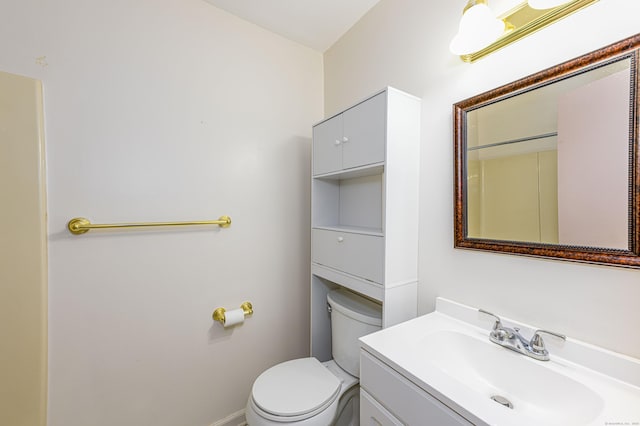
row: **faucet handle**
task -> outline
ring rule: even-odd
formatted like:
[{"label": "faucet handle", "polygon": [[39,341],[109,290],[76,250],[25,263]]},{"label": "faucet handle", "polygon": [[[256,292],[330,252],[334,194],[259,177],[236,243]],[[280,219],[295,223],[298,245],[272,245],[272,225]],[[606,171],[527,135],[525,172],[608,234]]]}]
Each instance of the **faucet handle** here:
[{"label": "faucet handle", "polygon": [[492,317],[496,320],[493,327],[493,331],[494,331],[498,330],[503,328],[502,327],[501,319],[496,315],[483,309],[478,309],[478,312],[488,315]]},{"label": "faucet handle", "polygon": [[532,337],[530,341],[530,346],[533,352],[540,354],[547,352],[545,346],[544,342],[540,334],[547,334],[561,339],[566,341],[566,336],[564,335],[549,331],[543,330],[536,330]]}]

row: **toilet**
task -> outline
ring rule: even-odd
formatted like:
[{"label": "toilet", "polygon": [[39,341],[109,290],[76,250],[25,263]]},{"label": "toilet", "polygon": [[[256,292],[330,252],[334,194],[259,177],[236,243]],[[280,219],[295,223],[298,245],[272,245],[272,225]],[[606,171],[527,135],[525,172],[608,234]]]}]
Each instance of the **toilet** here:
[{"label": "toilet", "polygon": [[321,362],[315,358],[304,358],[283,362],[265,371],[255,380],[246,408],[246,418],[248,426],[359,426],[359,345],[358,338],[381,329],[381,309],[380,305],[344,289],[330,291],[327,298],[331,313],[332,361]]}]

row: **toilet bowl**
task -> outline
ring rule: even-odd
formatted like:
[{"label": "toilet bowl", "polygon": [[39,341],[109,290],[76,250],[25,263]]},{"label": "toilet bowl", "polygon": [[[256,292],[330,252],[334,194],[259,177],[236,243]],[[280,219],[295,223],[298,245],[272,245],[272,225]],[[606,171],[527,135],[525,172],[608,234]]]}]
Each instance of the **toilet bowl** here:
[{"label": "toilet bowl", "polygon": [[245,414],[248,426],[330,426],[355,426],[359,424],[359,347],[358,338],[381,329],[381,310],[380,305],[344,289],[330,291],[327,297],[331,313],[332,360],[324,362],[312,357],[296,359],[284,362],[268,369],[255,380],[247,405]]}]

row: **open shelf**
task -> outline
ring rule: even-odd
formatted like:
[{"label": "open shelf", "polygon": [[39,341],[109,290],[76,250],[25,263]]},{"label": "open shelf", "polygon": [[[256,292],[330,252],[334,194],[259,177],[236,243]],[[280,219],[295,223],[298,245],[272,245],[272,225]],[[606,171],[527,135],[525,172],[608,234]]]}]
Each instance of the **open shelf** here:
[{"label": "open shelf", "polygon": [[366,235],[377,236],[384,236],[382,228],[375,228],[356,226],[351,226],[337,225],[335,226],[314,226],[313,229],[317,229],[333,231]]},{"label": "open shelf", "polygon": [[376,163],[367,165],[338,171],[334,172],[317,175],[313,176],[314,179],[333,180],[338,180],[349,179],[368,176],[375,175],[381,175],[384,171],[384,163]]},{"label": "open shelf", "polygon": [[[369,228],[381,233],[383,229],[384,174],[378,173],[376,174],[351,174],[349,178],[336,179],[318,178],[313,178],[312,227],[336,228],[343,230],[350,228],[361,230]],[[370,171],[374,169],[366,169]]]}]

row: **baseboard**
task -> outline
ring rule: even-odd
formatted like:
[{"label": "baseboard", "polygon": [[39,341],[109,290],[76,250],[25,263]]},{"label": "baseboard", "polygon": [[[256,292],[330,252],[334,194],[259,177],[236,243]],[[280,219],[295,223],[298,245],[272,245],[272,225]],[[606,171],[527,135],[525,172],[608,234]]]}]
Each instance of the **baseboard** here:
[{"label": "baseboard", "polygon": [[245,415],[245,411],[244,409],[237,412],[231,414],[224,418],[213,423],[211,426],[247,426]]}]

